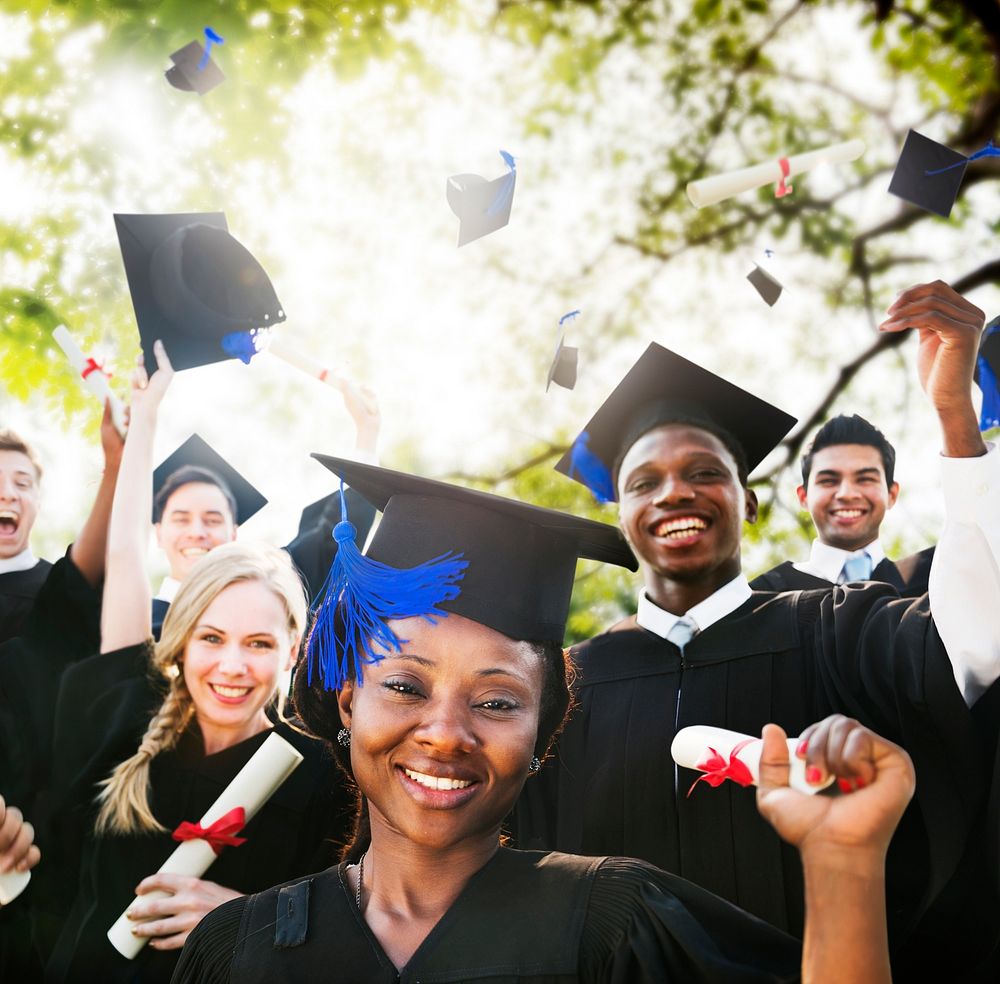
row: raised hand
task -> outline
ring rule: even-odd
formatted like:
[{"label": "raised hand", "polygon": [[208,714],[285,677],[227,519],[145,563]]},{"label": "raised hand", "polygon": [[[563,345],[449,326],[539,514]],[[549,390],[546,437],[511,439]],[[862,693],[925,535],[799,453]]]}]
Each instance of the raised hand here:
[{"label": "raised hand", "polygon": [[150,377],[147,373],[141,354],[131,380],[130,421],[140,415],[147,418],[154,416],[173,378],[173,370],[162,342],[158,340],[154,344],[154,352],[157,363],[157,371]]},{"label": "raised hand", "polygon": [[783,839],[798,847],[803,854],[844,860],[850,866],[853,855],[866,864],[872,856],[882,857],[915,788],[914,769],[907,753],[850,718],[834,714],[804,731],[796,753],[807,761],[807,777],[821,783],[829,776],[835,777],[844,796],[802,794],[788,787],[788,755],[784,732],[776,725],[765,726],[757,795],[758,809]]},{"label": "raised hand", "polygon": [[[240,897],[241,893],[202,879],[170,873],[158,873],[144,879],[137,887],[136,893],[139,897],[129,909],[128,916],[134,920],[150,920],[136,924],[132,929],[135,936],[151,938],[150,945],[160,950],[180,949],[193,929],[208,912],[227,901]],[[141,896],[158,891],[170,893],[165,897],[145,898]]]},{"label": "raised hand", "polygon": [[34,844],[34,830],[32,825],[23,819],[21,811],[15,807],[8,807],[0,796],[0,875],[15,870],[23,873],[38,864],[41,856],[39,848]]}]

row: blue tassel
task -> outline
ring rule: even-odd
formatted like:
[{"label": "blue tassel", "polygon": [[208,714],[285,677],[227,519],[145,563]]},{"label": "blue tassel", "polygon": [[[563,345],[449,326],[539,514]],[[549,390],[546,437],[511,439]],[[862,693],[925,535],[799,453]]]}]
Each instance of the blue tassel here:
[{"label": "blue tassel", "polygon": [[990,139],[985,146],[962,161],[958,161],[946,167],[932,170],[925,170],[925,176],[931,176],[943,173],[956,167],[963,166],[973,161],[986,157],[1000,157],[1000,148],[996,147]]},{"label": "blue tassel", "polygon": [[226,354],[232,357],[237,358],[246,365],[250,364],[251,359],[261,350],[258,344],[257,333],[254,329],[227,333],[221,340],[221,347]]},{"label": "blue tassel", "polygon": [[979,355],[977,361],[978,383],[983,395],[979,426],[981,432],[1000,426],[1000,386],[991,366],[983,355]]},{"label": "blue tassel", "polygon": [[220,45],[224,43],[224,39],[219,35],[210,27],[206,26],[204,29],[204,33],[206,40],[205,48],[196,70],[200,72],[206,68],[210,59],[210,52],[213,45]]},{"label": "blue tassel", "polygon": [[507,152],[501,149],[499,152],[510,170],[487,211],[487,215],[494,215],[504,210],[512,197],[514,191],[516,176],[516,167],[515,158]]},{"label": "blue tassel", "polygon": [[562,326],[565,321],[572,319],[580,315],[581,311],[578,309],[569,312],[560,317],[559,321],[559,325]]},{"label": "blue tassel", "polygon": [[341,520],[332,531],[339,548],[323,587],[315,622],[307,644],[307,680],[311,684],[316,664],[325,689],[339,689],[350,676],[349,669],[353,664],[354,680],[363,685],[363,664],[371,665],[381,660],[386,652],[398,652],[404,642],[386,624],[388,620],[422,616],[429,621],[448,615],[437,607],[440,603],[455,599],[461,591],[458,585],[469,563],[458,554],[443,554],[413,568],[399,569],[371,559],[361,553],[356,542],[356,528],[347,519],[344,486],[341,482]]},{"label": "blue tassel", "polygon": [[589,434],[584,430],[572,445],[570,461],[570,478],[576,474],[592,493],[597,501],[603,504],[616,501],[616,492],[610,472],[602,460],[589,449]]}]

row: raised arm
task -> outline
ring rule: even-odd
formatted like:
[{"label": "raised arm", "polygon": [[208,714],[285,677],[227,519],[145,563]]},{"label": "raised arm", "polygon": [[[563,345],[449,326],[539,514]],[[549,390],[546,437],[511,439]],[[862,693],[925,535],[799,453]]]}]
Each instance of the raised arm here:
[{"label": "raised arm", "polygon": [[899,294],[880,330],[894,332],[916,329],[919,337],[918,366],[920,382],[936,410],[942,434],[942,471],[946,523],[931,566],[929,593],[934,622],[947,651],[959,689],[970,707],[1000,675],[1000,572],[1000,452],[983,443],[972,398],[973,375],[985,314],[941,281],[915,286]]},{"label": "raised arm", "polygon": [[93,587],[97,587],[104,575],[108,528],[117,478],[120,467],[124,443],[113,423],[110,410],[110,404],[106,401],[101,427],[101,440],[105,466],[95,500],[89,515],[70,549],[70,558],[86,580]]},{"label": "raised arm", "polygon": [[151,634],[151,593],[145,566],[149,525],[152,507],[153,444],[158,408],[173,374],[163,346],[157,341],[155,349],[159,369],[150,379],[141,364],[133,375],[129,428],[115,492],[110,523],[101,626],[101,652],[106,653],[145,641]]},{"label": "raised arm", "polygon": [[797,753],[806,758],[819,784],[829,775],[836,776],[844,796],[806,795],[788,787],[788,751],[784,732],[776,725],[765,726],[757,799],[760,812],[781,837],[799,849],[805,874],[806,918],[802,965],[802,984],[820,984],[834,980],[844,984],[890,984],[885,891],[885,860],[890,839],[915,789],[915,773],[906,752],[850,719],[837,714],[805,731]]}]

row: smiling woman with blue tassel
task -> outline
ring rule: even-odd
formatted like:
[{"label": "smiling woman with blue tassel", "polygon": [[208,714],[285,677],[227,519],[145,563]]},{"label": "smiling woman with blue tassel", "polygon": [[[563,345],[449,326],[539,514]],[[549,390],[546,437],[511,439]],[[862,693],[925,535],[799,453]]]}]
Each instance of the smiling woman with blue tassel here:
[{"label": "smiling woman with blue tassel", "polygon": [[[616,528],[494,496],[339,459],[319,458],[384,513],[366,557],[359,553],[347,517],[335,528],[340,548],[305,658],[311,668],[295,675],[295,707],[311,731],[324,739],[359,790],[359,825],[341,865],[228,904],[209,915],[189,938],[174,984],[271,981],[388,984],[420,981],[651,984],[655,981],[772,982],[799,980],[800,943],[683,880],[635,860],[512,850],[502,846],[501,828],[526,779],[537,772],[570,702],[568,666],[561,645],[578,556],[632,567],[633,560]],[[781,728],[766,728],[759,803],[771,823],[801,847],[811,890],[805,980],[888,981],[881,865],[887,842],[913,788],[912,768],[900,750],[844,718],[836,721],[853,732],[850,754],[835,752],[820,728],[809,751],[834,775],[858,768],[871,783],[852,798],[809,797],[787,788],[787,747]],[[863,850],[828,850],[850,830]]]}]

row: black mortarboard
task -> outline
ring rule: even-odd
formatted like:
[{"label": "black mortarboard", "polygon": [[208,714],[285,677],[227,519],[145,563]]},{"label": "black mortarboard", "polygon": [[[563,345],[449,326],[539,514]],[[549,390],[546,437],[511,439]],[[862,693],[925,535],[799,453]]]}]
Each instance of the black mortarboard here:
[{"label": "black mortarboard", "polygon": [[186,369],[228,359],[242,353],[229,343],[249,339],[253,331],[285,321],[284,313],[267,274],[250,252],[229,234],[224,213],[184,213],[178,214],[118,215],[114,217],[147,368],[157,366],[152,347],[155,340],[162,340],[174,369]]},{"label": "black mortarboard", "polygon": [[548,373],[546,388],[547,392],[553,382],[564,388],[572,390],[576,386],[578,365],[578,348],[564,345],[564,337],[560,336],[559,342]]},{"label": "black mortarboard", "polygon": [[932,140],[915,131],[909,130],[888,189],[889,192],[929,212],[948,217],[956,199],[969,160],[966,156]]},{"label": "black mortarboard", "polygon": [[173,87],[185,91],[195,91],[202,95],[215,88],[225,80],[225,75],[211,57],[205,60],[205,48],[199,41],[193,41],[170,55],[173,66],[164,73],[168,81]]},{"label": "black mortarboard", "polygon": [[[196,433],[184,442],[155,469],[153,475],[153,488],[154,500],[171,475],[183,468],[202,469],[219,478],[231,493],[236,503],[236,515],[234,519],[237,525],[243,524],[267,504],[266,498]],[[154,523],[158,519],[154,505]]]},{"label": "black mortarboard", "polygon": [[754,270],[749,273],[746,278],[753,286],[762,299],[770,306],[774,305],[781,295],[783,288],[782,284],[770,273],[759,265],[755,265]]},{"label": "black mortarboard", "polygon": [[571,450],[556,465],[556,469],[596,491],[593,472],[603,469],[604,501],[617,497],[611,477],[622,456],[642,433],[675,415],[691,420],[702,420],[726,432],[744,452],[748,471],[757,466],[795,424],[795,418],[713,373],[654,342],[646,350],[591,419]]},{"label": "black mortarboard", "polygon": [[[440,602],[440,609],[467,617],[515,639],[562,641],[569,609],[577,558],[588,558],[636,570],[637,564],[617,527],[496,495],[326,455],[312,455],[383,513],[364,559],[398,570],[401,576],[451,552],[467,564],[453,597]],[[345,550],[342,542],[335,567]]]}]

